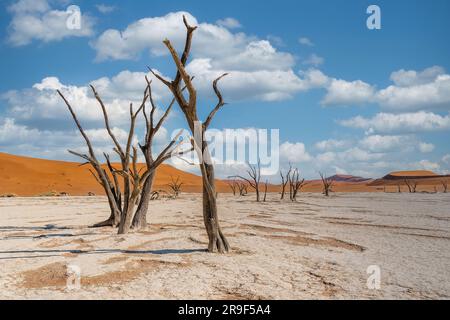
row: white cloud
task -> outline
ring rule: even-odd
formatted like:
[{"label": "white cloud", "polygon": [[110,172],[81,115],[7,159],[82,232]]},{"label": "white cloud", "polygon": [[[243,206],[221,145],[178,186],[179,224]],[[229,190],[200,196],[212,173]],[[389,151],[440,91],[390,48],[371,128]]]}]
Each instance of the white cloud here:
[{"label": "white cloud", "polygon": [[438,66],[434,66],[419,72],[412,70],[407,71],[401,70],[392,73],[390,77],[394,84],[377,91],[375,87],[360,80],[350,82],[345,80],[335,79],[331,79],[331,84],[327,89],[327,94],[322,103],[329,105],[361,105],[367,103],[378,103],[382,108],[398,112],[403,112],[421,110],[436,110],[440,109],[449,110],[450,106],[450,75],[445,73],[444,69]]},{"label": "white cloud", "polygon": [[[192,54],[194,58],[207,58],[224,57],[241,52],[244,47],[254,39],[242,33],[231,33],[228,29],[218,25],[206,23],[199,23],[196,18],[187,12],[172,12],[164,16],[145,18],[139,20],[127,26],[124,30],[110,29],[102,33],[92,44],[93,48],[97,51],[97,60],[110,60],[136,59],[145,49],[155,56],[167,55],[168,51],[162,42],[165,38],[170,39],[173,45],[177,48],[182,48],[186,34],[185,27],[182,20],[183,14],[190,24],[198,26],[193,39]],[[216,48],[220,42],[220,51]]]},{"label": "white cloud", "polygon": [[[427,108],[428,109],[436,109],[443,108],[449,110],[450,108],[450,75],[446,74],[441,74],[436,76],[433,80],[426,82],[424,77],[419,77],[413,78],[409,76],[407,79],[403,79],[402,86],[390,86],[385,89],[379,91],[376,96],[377,101],[385,108],[397,111],[409,111]],[[412,84],[408,86],[404,86],[405,83]],[[398,78],[396,82],[401,82]]]},{"label": "white cloud", "polygon": [[440,165],[437,163],[427,160],[422,160],[418,162],[413,164],[414,167],[418,169],[420,169],[432,171],[439,171],[440,169]]},{"label": "white cloud", "polygon": [[432,144],[430,143],[421,142],[418,146],[419,151],[423,153],[431,153],[435,148],[436,147]]},{"label": "white cloud", "polygon": [[216,24],[218,25],[226,28],[231,29],[241,28],[242,26],[238,20],[234,18],[229,17],[227,18],[217,20]]},{"label": "white cloud", "polygon": [[97,10],[101,13],[106,14],[110,13],[116,10],[116,7],[114,6],[110,6],[103,4],[97,4],[96,6]]},{"label": "white cloud", "polygon": [[[296,93],[323,85],[328,81],[327,77],[317,70],[311,69],[298,74],[293,71],[296,62],[294,56],[289,53],[279,51],[267,40],[260,40],[242,33],[232,33],[228,29],[216,24],[200,23],[190,14],[186,12],[173,12],[161,17],[144,18],[129,25],[122,31],[110,29],[101,34],[92,44],[97,53],[97,59],[101,60],[112,59],[136,59],[142,52],[147,51],[156,56],[167,55],[168,51],[162,43],[164,38],[169,38],[176,48],[182,48],[185,40],[185,28],[181,17],[185,15],[190,24],[199,26],[193,39],[192,50],[192,59],[187,66],[187,70],[196,77],[195,82],[202,94],[212,95],[211,82],[225,71],[231,74],[220,83],[224,96],[228,101],[245,100],[253,100],[273,101],[291,98]],[[216,50],[219,43],[221,50]]]},{"label": "white cloud", "polygon": [[372,152],[400,151],[404,152],[408,150],[412,150],[416,143],[415,138],[411,136],[393,135],[388,135],[384,136],[380,135],[371,135],[362,139],[359,143],[361,147]]},{"label": "white cloud", "polygon": [[[6,100],[7,112],[16,119],[24,121],[44,119],[52,120],[65,119],[69,119],[69,115],[66,106],[55,90],[60,89],[71,104],[81,121],[85,120],[96,122],[103,121],[101,110],[88,85],[81,86],[67,85],[61,83],[57,77],[47,77],[30,88],[17,91],[10,91],[2,95],[1,99]],[[129,105],[131,101],[136,108],[142,102],[143,92],[146,85],[145,78],[146,73],[124,71],[111,78],[104,77],[90,82],[93,84],[107,106],[110,117],[112,122],[119,124],[127,123],[129,119]],[[160,82],[154,79],[153,84],[154,96],[157,101],[163,98],[163,94],[167,95],[167,91]],[[158,110],[157,116],[160,114]]]},{"label": "white cloud", "polygon": [[309,38],[305,37],[301,37],[300,39],[299,37],[299,42],[301,45],[310,46],[310,47],[314,46],[314,44]]},{"label": "white cloud", "polygon": [[308,58],[303,61],[303,64],[307,65],[311,65],[316,67],[323,64],[324,62],[324,58],[321,57],[316,54],[312,53]]},{"label": "white cloud", "polygon": [[400,87],[407,87],[424,84],[432,82],[440,75],[445,74],[445,70],[439,66],[434,66],[424,70],[420,72],[413,70],[406,70],[402,69],[391,74],[390,78],[394,83],[396,85]]},{"label": "white cloud", "polygon": [[342,140],[328,139],[329,140],[325,140],[315,143],[315,147],[321,151],[332,151],[334,150],[348,147],[351,142],[346,140]]},{"label": "white cloud", "polygon": [[20,0],[8,7],[8,11],[12,14],[12,19],[8,28],[8,42],[14,46],[21,46],[30,44],[33,40],[37,40],[45,42],[58,41],[68,37],[82,37],[91,36],[93,32],[94,19],[90,16],[85,14],[81,14],[81,28],[77,29],[67,27],[67,20],[72,14],[72,10],[59,10],[51,8],[47,0]]},{"label": "white cloud", "polygon": [[364,129],[370,132],[390,133],[395,132],[420,132],[446,130],[450,130],[450,115],[443,116],[429,112],[420,111],[413,113],[392,114],[388,113],[379,113],[371,118],[366,118],[359,116],[350,119],[338,121],[338,123],[346,127]]},{"label": "white cloud", "polygon": [[284,143],[280,145],[280,161],[296,163],[303,162],[308,162],[312,160],[312,158],[308,152],[307,152],[304,144],[299,142],[295,143],[285,142]]},{"label": "white cloud", "polygon": [[[10,118],[0,119],[0,146],[3,151],[15,154],[24,154],[30,156],[51,158],[52,159],[72,159],[79,160],[68,154],[67,149],[70,149],[81,152],[86,152],[84,141],[79,133],[75,129],[66,131],[58,130],[41,130],[16,123],[14,119]],[[103,152],[112,154],[113,145],[109,136],[106,130],[102,128],[94,128],[85,130],[95,148],[98,157],[102,157]],[[128,133],[123,129],[113,126],[112,130],[121,143],[125,143]],[[133,143],[137,144],[137,137],[134,137]]]},{"label": "white cloud", "polygon": [[360,80],[352,81],[351,82],[339,79],[332,79],[330,84],[327,88],[327,93],[322,102],[323,104],[328,105],[334,104],[341,105],[353,105],[357,104],[361,105],[370,102],[374,94],[375,90],[372,86]]},{"label": "white cloud", "polygon": [[273,35],[268,35],[267,38],[267,40],[274,44],[275,46],[282,47],[286,46],[285,42],[284,41],[281,37]]},{"label": "white cloud", "polygon": [[[273,70],[241,71],[233,71],[221,81],[220,86],[226,101],[251,100],[276,101],[290,98],[296,93],[320,86],[322,80],[318,71],[314,70],[309,70],[303,73],[301,78],[290,70]],[[187,71],[196,78],[194,81],[198,89],[205,95],[212,95],[211,85],[212,81],[228,70],[222,69],[214,69],[210,59],[194,59],[187,67]]]},{"label": "white cloud", "polygon": [[450,165],[450,154],[447,154],[442,157],[442,162],[443,162]]}]

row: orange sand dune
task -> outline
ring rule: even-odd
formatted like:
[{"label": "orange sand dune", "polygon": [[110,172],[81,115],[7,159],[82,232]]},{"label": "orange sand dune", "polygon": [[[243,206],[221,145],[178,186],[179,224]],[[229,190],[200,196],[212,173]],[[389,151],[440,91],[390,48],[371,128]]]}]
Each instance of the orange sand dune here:
[{"label": "orange sand dune", "polygon": [[414,177],[433,177],[438,176],[437,174],[431,171],[423,170],[417,170],[413,171],[402,171],[392,172],[387,175],[387,176],[398,177],[409,177],[413,176]]},{"label": "orange sand dune", "polygon": [[[90,192],[97,194],[104,194],[101,186],[96,182],[88,170],[89,166],[84,166],[80,167],[80,163],[39,159],[0,153],[0,194],[12,193],[22,196],[32,196],[55,191],[59,193],[63,192],[73,195],[86,195]],[[172,175],[175,179],[178,175],[183,183],[182,190],[189,192],[201,192],[201,177],[177,169],[168,165],[162,165],[157,171],[154,189],[167,189],[167,185],[171,180]],[[224,192],[228,187],[225,182],[218,181],[217,186],[218,192]]]},{"label": "orange sand dune", "polygon": [[[15,194],[21,196],[33,196],[47,193],[54,191],[71,195],[86,195],[90,192],[98,195],[103,193],[101,186],[94,180],[89,171],[89,165],[80,167],[80,163],[39,159],[0,153],[0,194]],[[450,176],[440,176],[428,171],[400,171],[391,173],[382,179],[362,181],[354,180],[359,177],[347,176],[335,176],[336,179],[345,181],[334,181],[333,192],[395,192],[399,183],[405,191],[404,178],[419,180],[419,191],[434,191],[435,187],[441,189],[443,180],[450,183]],[[179,170],[169,165],[162,165],[157,171],[154,187],[155,190],[163,189],[168,190],[167,184],[171,181],[171,177],[178,178],[183,182],[182,192],[202,192],[202,182],[199,176]],[[301,192],[322,192],[322,184],[320,180],[310,180]],[[232,191],[225,180],[216,180],[217,191],[221,193]],[[269,192],[280,192],[281,186],[271,185],[267,188]],[[261,191],[265,188],[262,184]],[[249,188],[249,192],[254,191]]]}]

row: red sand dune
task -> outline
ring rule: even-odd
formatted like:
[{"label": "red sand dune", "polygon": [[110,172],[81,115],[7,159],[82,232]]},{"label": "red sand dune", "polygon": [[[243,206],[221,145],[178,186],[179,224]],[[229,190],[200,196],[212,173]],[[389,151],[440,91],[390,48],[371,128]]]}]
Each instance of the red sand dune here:
[{"label": "red sand dune", "polygon": [[[88,170],[89,166],[80,167],[80,163],[39,159],[0,153],[0,194],[15,194],[21,196],[33,196],[55,191],[59,193],[67,193],[71,195],[86,195],[90,192],[97,194],[103,194],[102,188],[94,179]],[[440,192],[442,188],[442,181],[450,182],[450,176],[441,176],[429,171],[402,171],[391,173],[381,179],[374,180],[346,175],[338,175],[331,177],[334,181],[333,192],[396,192],[398,184],[402,186],[402,191],[406,191],[405,178],[417,180],[419,184],[418,191],[434,191],[436,186]],[[154,189],[168,189],[167,184],[171,181],[171,177],[178,178],[183,182],[182,192],[202,192],[202,182],[199,176],[179,170],[169,165],[162,165],[157,171]],[[322,184],[320,180],[312,180],[301,190],[307,192],[322,192]],[[225,180],[217,180],[217,192],[232,192]],[[268,192],[280,192],[280,186],[269,185]]]},{"label": "red sand dune", "polygon": [[[0,194],[12,193],[22,196],[31,196],[51,192],[49,191],[63,192],[73,195],[86,195],[90,192],[97,194],[103,194],[102,188],[94,179],[88,170],[89,166],[84,166],[80,167],[80,163],[39,159],[32,158],[0,153]],[[200,177],[177,169],[168,165],[162,165],[157,171],[154,189],[167,189],[167,184],[171,181],[171,177],[177,178],[179,176],[183,183],[182,190],[189,192],[200,192],[202,183]],[[218,192],[222,192],[229,187],[223,181],[217,181]]]}]

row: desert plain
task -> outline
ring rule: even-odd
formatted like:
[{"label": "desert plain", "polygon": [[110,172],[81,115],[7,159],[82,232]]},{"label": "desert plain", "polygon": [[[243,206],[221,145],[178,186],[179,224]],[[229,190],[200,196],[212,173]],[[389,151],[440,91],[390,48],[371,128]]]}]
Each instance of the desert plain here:
[{"label": "desert plain", "polygon": [[[278,193],[270,193],[266,203],[256,203],[252,194],[242,197],[219,193],[218,204],[222,227],[232,247],[229,254],[211,254],[206,252],[207,239],[203,224],[200,194],[184,193],[177,199],[162,198],[151,203],[146,230],[118,236],[113,228],[92,229],[87,227],[105,218],[110,213],[105,197],[36,197],[0,199],[0,299],[446,299],[450,298],[450,199],[447,193],[333,193],[328,199],[319,193],[305,193],[300,194],[297,202],[280,201]],[[369,266],[378,266],[380,271],[380,288],[376,289],[367,287]],[[68,270],[74,266],[80,270],[79,286],[68,286]]]}]

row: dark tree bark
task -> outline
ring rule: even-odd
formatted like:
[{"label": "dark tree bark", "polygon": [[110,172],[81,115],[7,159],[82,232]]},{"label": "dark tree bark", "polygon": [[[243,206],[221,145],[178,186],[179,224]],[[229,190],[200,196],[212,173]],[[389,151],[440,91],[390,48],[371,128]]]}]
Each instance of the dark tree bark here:
[{"label": "dark tree bark", "polygon": [[332,191],[333,181],[330,179],[326,177],[327,176],[319,172],[319,174],[321,178],[323,186],[323,194],[327,197],[328,197],[330,192]]},{"label": "dark tree bark", "polygon": [[404,181],[406,185],[407,186],[410,193],[416,193],[418,183],[416,182],[418,181],[407,179],[404,180]]},{"label": "dark tree bark", "polygon": [[297,200],[298,191],[299,193],[306,184],[304,178],[300,180],[300,173],[298,169],[294,169],[291,175],[289,175],[289,179],[290,193],[290,200],[293,202]]},{"label": "dark tree bark", "polygon": [[139,204],[132,222],[132,229],[140,230],[145,228],[147,225],[147,216],[149,207],[149,203],[152,198],[152,189],[155,175],[153,172],[147,179],[142,190],[140,199]]},{"label": "dark tree bark", "polygon": [[268,187],[268,182],[266,179],[264,187],[264,193],[263,202],[266,202],[266,199]]},{"label": "dark tree bark", "polygon": [[287,175],[283,175],[282,171],[280,169],[280,175],[282,180],[281,185],[282,189],[281,192],[281,196],[280,200],[283,200],[285,196],[286,191],[286,187],[289,182],[291,172],[292,168],[292,166],[291,165],[289,169],[286,174]]},{"label": "dark tree bark", "polygon": [[441,183],[443,187],[443,193],[447,193],[448,186],[448,182],[446,181],[441,181]]}]

